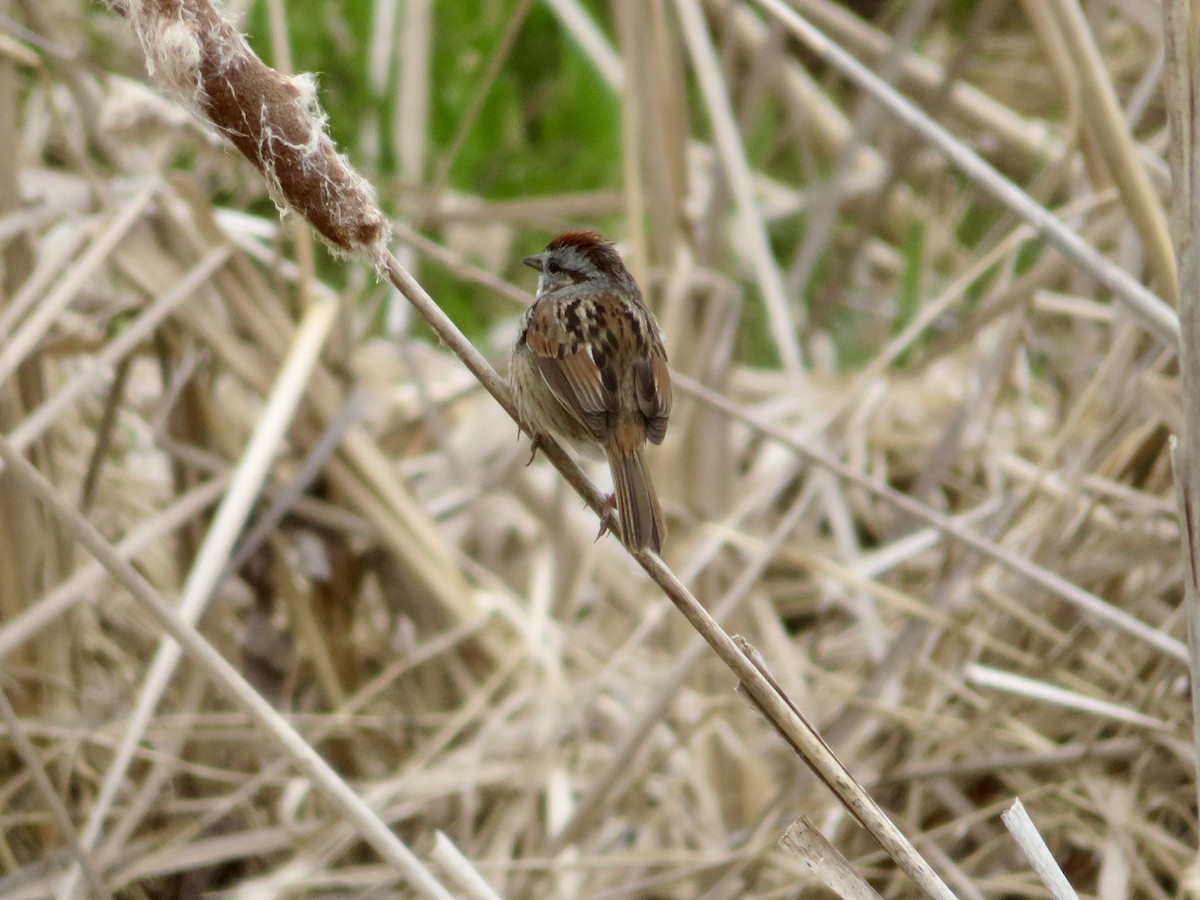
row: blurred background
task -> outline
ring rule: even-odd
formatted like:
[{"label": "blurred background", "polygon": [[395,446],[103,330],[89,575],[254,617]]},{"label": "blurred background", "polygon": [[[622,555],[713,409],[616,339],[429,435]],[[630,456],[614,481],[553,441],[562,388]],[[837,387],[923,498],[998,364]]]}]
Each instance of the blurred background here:
[{"label": "blurred background", "polygon": [[[242,0],[223,7],[273,67],[315,73],[330,132],[394,220],[396,255],[502,373],[536,275],[519,263],[564,228],[594,228],[616,241],[661,321],[677,382],[667,441],[649,454],[670,530],[663,557],[717,617],[756,646],[781,685],[959,897],[1048,897],[998,817],[1019,796],[1076,890],[1099,898],[1180,896],[1197,851],[1196,786],[1177,520],[1167,443],[1181,422],[1177,351],[1105,287],[1112,266],[1174,302],[1160,6],[1151,0],[789,1],[789,6],[1100,252],[1093,266],[1071,264],[1000,200],[901,123],[758,0],[354,0],[308,4]],[[97,3],[9,0],[0,18],[0,429],[171,603],[182,602],[204,634],[382,814],[456,896],[470,896],[434,844],[441,831],[502,897],[703,898],[831,896],[802,853],[777,841],[803,815],[883,897],[917,895],[878,846],[735,692],[736,682],[651,582],[542,459],[528,466],[529,442],[397,294],[360,261],[333,258],[294,215],[279,216],[257,172],[147,75],[144,54],[120,16]],[[190,661],[175,661],[160,628],[8,471],[0,497],[0,898],[101,895],[129,897],[384,897],[411,893]],[[269,412],[288,408],[288,391],[300,399],[247,507],[219,553],[213,513]],[[334,303],[337,320],[312,343],[312,312]],[[604,490],[608,472],[583,461]]]}]

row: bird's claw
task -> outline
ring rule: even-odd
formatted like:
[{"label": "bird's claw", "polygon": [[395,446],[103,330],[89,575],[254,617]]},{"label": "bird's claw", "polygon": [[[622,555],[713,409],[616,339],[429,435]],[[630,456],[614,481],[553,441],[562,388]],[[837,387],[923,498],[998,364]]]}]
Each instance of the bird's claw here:
[{"label": "bird's claw", "polygon": [[525,467],[527,467],[532,464],[538,451],[542,444],[542,440],[540,435],[534,434],[531,438],[531,452]]},{"label": "bird's claw", "polygon": [[601,510],[600,515],[600,528],[593,542],[598,542],[603,536],[611,531],[609,523],[609,516],[615,513],[616,507],[615,493],[611,493],[606,496],[604,505]]}]

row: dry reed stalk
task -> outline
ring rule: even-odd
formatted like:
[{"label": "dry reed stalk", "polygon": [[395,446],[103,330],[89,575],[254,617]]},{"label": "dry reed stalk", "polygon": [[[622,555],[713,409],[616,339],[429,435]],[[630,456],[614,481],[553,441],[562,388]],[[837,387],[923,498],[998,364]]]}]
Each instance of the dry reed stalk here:
[{"label": "dry reed stalk", "polygon": [[[654,83],[644,70],[646,54],[640,48],[648,40],[646,15],[655,4],[637,3],[619,0],[614,11],[621,42],[626,76],[622,80],[621,124],[624,214],[628,243],[625,256],[630,271],[640,283],[644,283],[650,264],[650,248],[647,242],[647,229],[642,215],[647,208],[645,192],[647,185],[643,177],[643,149],[647,142],[642,126],[644,119],[641,108],[646,85]],[[676,206],[668,206],[666,210],[675,210]]]},{"label": "dry reed stalk", "polygon": [[[36,605],[38,596],[74,565],[70,547],[58,525],[46,518],[46,510],[21,492],[12,490],[13,482],[0,473],[0,620],[8,621],[24,616]],[[71,719],[79,710],[71,671],[73,645],[70,630],[61,627],[44,631],[20,653],[33,672],[62,673],[56,680],[37,679],[23,686],[16,695],[21,714],[57,719]],[[33,348],[27,348],[19,362],[0,372],[0,429],[8,429],[45,400],[47,389],[45,359]],[[57,831],[73,854],[79,850],[77,835],[63,804],[46,792],[64,774],[57,763],[50,777],[23,730],[14,728],[13,747],[16,758],[26,763],[39,793],[47,797],[51,820],[34,826],[47,840]],[[18,232],[5,241],[0,251],[0,312],[16,317],[23,311],[15,296],[36,269],[34,245],[28,234]],[[0,60],[0,156],[15,162],[21,155],[20,130],[17,126],[19,73],[12,60]],[[0,214],[17,213],[23,205],[18,167],[11,163],[0,176]],[[51,441],[42,439],[29,448],[38,465],[55,478],[60,478],[59,460]],[[16,711],[6,696],[4,700],[6,718],[16,721]],[[88,872],[90,883],[96,874],[93,866]],[[7,362],[0,353],[0,367]]]},{"label": "dry reed stalk", "polygon": [[[432,15],[432,0],[415,0],[404,5],[401,33],[397,51],[380,49],[381,68],[395,58],[400,70],[396,79],[394,133],[393,143],[397,147],[402,181],[415,187],[424,185],[430,148],[428,138],[431,89],[430,78]],[[380,78],[377,83],[381,93],[387,89],[386,79]]]},{"label": "dry reed stalk", "polygon": [[708,29],[698,0],[677,0],[676,6],[690,57],[704,95],[718,151],[737,210],[737,228],[746,247],[759,287],[763,292],[776,351],[785,371],[797,381],[797,388],[803,389],[804,362],[796,337],[796,313],[788,296],[778,264],[771,250],[766,229],[756,203],[746,152],[739,134]]},{"label": "dry reed stalk", "polygon": [[1019,799],[1013,805],[1003,816],[1005,824],[1055,900],[1077,900],[1077,895],[1070,885]]},{"label": "dry reed stalk", "polygon": [[[34,530],[23,527],[24,523],[36,521],[41,512],[26,496],[11,490],[10,480],[0,473],[0,555],[8,563],[0,568],[0,619],[8,621],[25,614],[43,588],[43,575],[37,562],[45,542]],[[9,429],[39,400],[40,362],[36,357],[29,360],[16,379],[0,377],[0,428]],[[0,320],[21,313],[15,295],[33,268],[31,248],[25,235],[17,235],[16,239],[5,243],[0,257],[0,294],[3,298]],[[18,151],[18,72],[12,58],[0,59],[0,152],[10,159],[16,159]],[[16,166],[7,166],[0,176],[0,215],[19,208],[20,197]],[[41,638],[37,645],[21,648],[21,658],[36,667],[40,655],[47,661],[59,642],[56,634]],[[41,705],[22,700],[18,702],[22,712],[29,712]],[[14,364],[7,375],[18,369]]]},{"label": "dry reed stalk", "polygon": [[1051,0],[1049,6],[1063,40],[1067,45],[1080,80],[1083,123],[1094,135],[1096,146],[1107,162],[1108,172],[1117,185],[1141,237],[1155,281],[1171,303],[1177,305],[1177,275],[1165,210],[1136,152],[1136,148],[1090,28],[1081,8],[1068,0]]},{"label": "dry reed stalk", "polygon": [[471,900],[500,900],[499,896],[474,868],[462,853],[444,833],[440,831],[436,834],[434,847],[431,852],[431,857],[441,865],[443,869],[450,873],[462,892],[462,896]]},{"label": "dry reed stalk", "polygon": [[[663,310],[660,320],[665,331],[669,356],[676,370],[692,372],[712,389],[723,393],[728,386],[744,302],[733,284],[702,268],[699,260],[682,250],[672,265],[663,290]],[[672,413],[672,428],[680,442],[666,447],[667,459],[658,453],[659,466],[655,476],[667,496],[692,497],[691,513],[705,518],[722,515],[733,503],[736,466],[731,449],[731,434],[724,419],[685,398],[678,398]]]},{"label": "dry reed stalk", "polygon": [[780,841],[785,848],[799,857],[810,868],[814,870],[823,883],[843,900],[869,900],[880,897],[842,855],[807,818],[801,817],[786,830]]},{"label": "dry reed stalk", "polygon": [[[1198,803],[1200,799],[1200,664],[1200,530],[1197,526],[1196,498],[1200,496],[1200,364],[1200,246],[1196,245],[1200,229],[1200,153],[1200,67],[1197,63],[1196,37],[1200,30],[1200,17],[1194,5],[1168,0],[1163,5],[1166,98],[1171,138],[1169,157],[1175,194],[1172,212],[1174,247],[1178,268],[1181,331],[1180,362],[1182,437],[1178,443],[1172,438],[1171,455],[1178,509],[1183,567],[1183,611],[1187,625],[1191,687],[1192,737]],[[1200,888],[1200,854],[1194,856],[1186,890],[1193,897]]]}]

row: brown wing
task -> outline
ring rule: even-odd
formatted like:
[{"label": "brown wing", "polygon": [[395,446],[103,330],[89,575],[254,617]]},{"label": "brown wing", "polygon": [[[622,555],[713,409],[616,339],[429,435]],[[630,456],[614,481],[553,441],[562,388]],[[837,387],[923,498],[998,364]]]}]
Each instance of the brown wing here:
[{"label": "brown wing", "polygon": [[556,398],[600,440],[606,435],[611,417],[618,407],[616,370],[611,359],[587,340],[581,329],[569,331],[560,323],[574,321],[570,315],[555,316],[549,303],[542,302],[532,310],[525,336],[525,342],[533,354],[539,371]]},{"label": "brown wing", "polygon": [[635,364],[635,370],[638,406],[646,420],[646,428],[647,438],[654,444],[661,444],[665,436],[672,405],[672,391],[666,356],[659,345],[649,356],[638,360]]}]

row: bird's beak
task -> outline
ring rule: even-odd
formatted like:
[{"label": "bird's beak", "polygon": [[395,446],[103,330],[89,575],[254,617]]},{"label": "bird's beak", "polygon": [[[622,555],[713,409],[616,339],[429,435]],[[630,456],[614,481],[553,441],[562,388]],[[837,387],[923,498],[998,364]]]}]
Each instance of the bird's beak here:
[{"label": "bird's beak", "polygon": [[527,257],[522,260],[524,264],[540,272],[542,271],[544,259],[542,254]]}]

